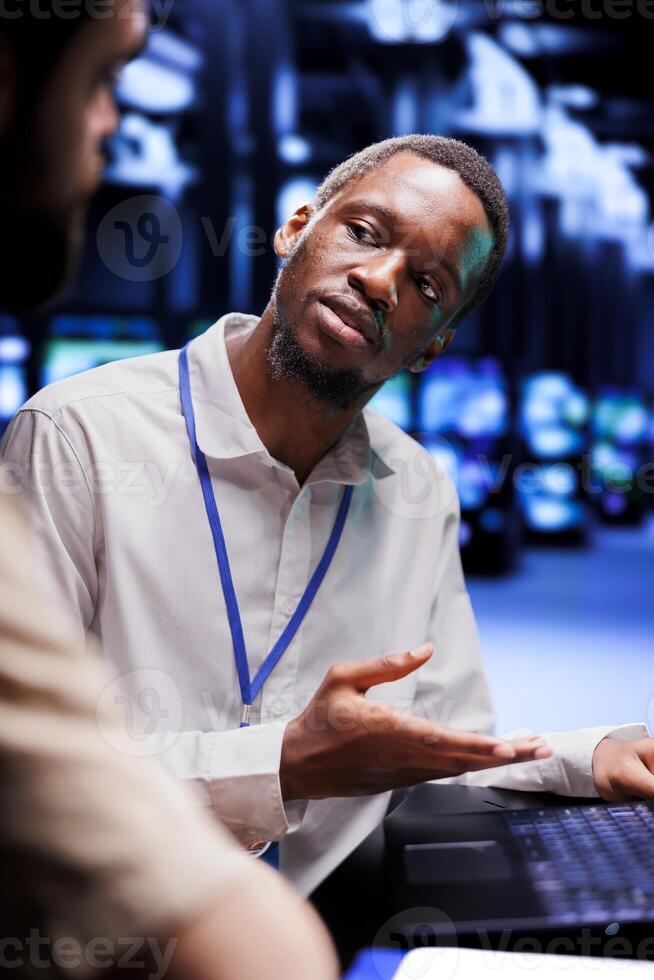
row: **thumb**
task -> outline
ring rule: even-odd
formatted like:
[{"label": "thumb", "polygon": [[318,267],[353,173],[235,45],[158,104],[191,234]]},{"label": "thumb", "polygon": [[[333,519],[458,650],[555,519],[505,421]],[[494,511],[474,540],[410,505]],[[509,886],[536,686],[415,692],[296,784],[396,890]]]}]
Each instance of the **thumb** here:
[{"label": "thumb", "polygon": [[433,644],[425,644],[415,650],[399,654],[390,654],[382,657],[360,662],[351,663],[347,667],[347,675],[343,679],[361,693],[365,693],[372,686],[394,681],[406,676],[425,664],[431,657],[433,653]]}]

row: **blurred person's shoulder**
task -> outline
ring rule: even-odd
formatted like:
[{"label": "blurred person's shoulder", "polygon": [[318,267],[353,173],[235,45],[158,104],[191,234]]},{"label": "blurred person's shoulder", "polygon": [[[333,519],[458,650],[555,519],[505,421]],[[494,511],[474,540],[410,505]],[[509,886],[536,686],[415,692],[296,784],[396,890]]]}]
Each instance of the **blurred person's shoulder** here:
[{"label": "blurred person's shoulder", "polygon": [[16,598],[16,589],[31,590],[35,577],[35,567],[32,560],[33,542],[28,515],[22,495],[12,492],[8,492],[3,483],[0,487],[0,633],[7,617],[17,616]]},{"label": "blurred person's shoulder", "polygon": [[5,555],[12,552],[16,545],[20,543],[21,550],[27,537],[28,524],[24,506],[20,494],[5,492],[4,487],[0,487],[0,554]]}]

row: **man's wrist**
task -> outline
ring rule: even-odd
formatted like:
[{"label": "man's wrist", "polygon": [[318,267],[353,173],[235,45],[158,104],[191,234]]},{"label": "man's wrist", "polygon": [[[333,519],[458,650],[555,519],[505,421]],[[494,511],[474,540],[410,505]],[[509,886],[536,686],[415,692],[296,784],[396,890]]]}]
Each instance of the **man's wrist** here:
[{"label": "man's wrist", "polygon": [[282,744],[279,776],[282,799],[285,803],[302,798],[303,794],[296,781],[297,766],[295,762],[295,750],[298,740],[297,727],[295,721],[290,721],[286,727]]}]

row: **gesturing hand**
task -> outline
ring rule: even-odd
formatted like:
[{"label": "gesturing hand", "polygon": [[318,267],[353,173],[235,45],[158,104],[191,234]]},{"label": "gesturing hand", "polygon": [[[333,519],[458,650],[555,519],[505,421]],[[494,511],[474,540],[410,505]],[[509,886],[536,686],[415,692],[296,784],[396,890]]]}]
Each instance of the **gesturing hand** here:
[{"label": "gesturing hand", "polygon": [[429,644],[414,651],[367,661],[337,664],[331,668],[306,709],[287,726],[283,744],[280,771],[282,794],[285,800],[368,795],[437,778],[549,756],[551,751],[542,739],[531,737],[510,742],[496,737],[461,731],[406,714],[383,703],[367,699],[364,695],[371,687],[400,679],[424,665],[432,655],[434,649]]}]

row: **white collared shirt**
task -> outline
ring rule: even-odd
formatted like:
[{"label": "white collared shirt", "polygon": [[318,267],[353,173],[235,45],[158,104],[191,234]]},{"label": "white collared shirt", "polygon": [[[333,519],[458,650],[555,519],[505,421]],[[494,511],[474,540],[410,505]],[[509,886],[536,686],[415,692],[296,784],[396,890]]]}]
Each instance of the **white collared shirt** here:
[{"label": "white collared shirt", "polygon": [[[1,485],[6,492],[28,491],[34,503],[48,589],[75,615],[80,627],[98,637],[116,673],[123,676],[133,699],[127,705],[137,753],[161,751],[174,772],[197,785],[207,803],[244,843],[282,838],[282,869],[307,894],[374,828],[385,812],[389,794],[284,805],[279,786],[279,761],[286,722],[302,711],[332,664],[406,650],[432,640],[436,650],[431,662],[407,678],[372,690],[372,697],[466,730],[491,731],[493,715],[473,614],[461,571],[458,547],[458,503],[454,486],[421,447],[375,411],[367,408],[300,487],[292,470],[270,456],[247,415],[230,368],[224,335],[253,330],[258,318],[236,314],[224,317],[189,347],[189,363],[199,445],[207,457],[224,530],[252,676],[283,630],[323,553],[346,483],[354,486],[349,515],[331,567],[298,633],[252,707],[251,728],[240,729],[241,705],[229,626],[212,539],[180,407],[177,351],[110,364],[45,388],[22,409],[5,438]],[[466,777],[467,781],[575,795],[595,795],[590,763],[594,746],[612,727],[549,735],[555,757]],[[646,727],[622,727],[619,738],[647,735]]]}]

